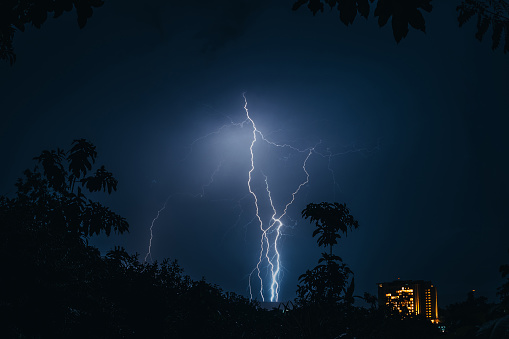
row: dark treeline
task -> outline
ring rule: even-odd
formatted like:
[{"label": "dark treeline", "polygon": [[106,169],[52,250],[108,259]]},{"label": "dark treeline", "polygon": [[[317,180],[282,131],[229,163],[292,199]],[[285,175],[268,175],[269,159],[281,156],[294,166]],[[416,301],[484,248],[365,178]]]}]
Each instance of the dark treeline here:
[{"label": "dark treeline", "polygon": [[[359,226],[345,204],[332,203],[309,204],[301,215],[316,225],[313,236],[317,236],[317,243],[326,249],[315,268],[309,270],[300,277],[296,300],[269,311],[242,296],[226,292],[204,280],[195,281],[185,274],[176,261],[165,260],[160,263],[140,262],[139,258],[117,246],[102,257],[98,249],[88,244],[88,239],[96,234],[127,233],[129,226],[126,220],[98,202],[88,199],[85,192],[111,193],[117,189],[117,180],[102,166],[91,172],[97,156],[95,146],[82,139],[74,141],[69,151],[45,151],[37,158],[38,165],[32,170],[26,170],[16,184],[17,191],[14,197],[0,197],[0,257],[3,263],[0,284],[0,337],[7,338],[293,338],[503,338],[509,317],[509,279],[498,291],[502,303],[489,305],[485,298],[469,295],[466,301],[451,305],[442,311],[441,323],[447,326],[448,333],[440,333],[438,327],[425,318],[376,307],[376,298],[365,293],[362,297],[355,295],[353,273],[332,250],[338,239]],[[354,299],[363,299],[372,306],[366,308],[354,306]],[[509,265],[503,265],[500,271],[505,278],[509,275]]]}]

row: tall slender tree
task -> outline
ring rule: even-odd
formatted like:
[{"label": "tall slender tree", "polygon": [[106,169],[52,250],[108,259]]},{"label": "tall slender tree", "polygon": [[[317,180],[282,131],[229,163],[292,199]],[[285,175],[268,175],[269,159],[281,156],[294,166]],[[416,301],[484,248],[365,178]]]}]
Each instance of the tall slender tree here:
[{"label": "tall slender tree", "polygon": [[354,281],[353,277],[348,285],[349,276],[353,273],[347,265],[343,262],[341,258],[333,253],[333,246],[337,244],[337,240],[341,238],[341,234],[347,235],[348,231],[353,229],[358,228],[358,221],[353,218],[345,204],[323,202],[319,204],[311,203],[302,211],[303,218],[309,219],[311,223],[315,223],[316,228],[311,236],[318,236],[317,243],[319,247],[324,247],[329,249],[329,253],[324,252],[318,262],[317,266],[299,277],[299,284],[297,292],[299,302],[304,303],[308,302],[315,303],[327,302],[328,303],[336,303],[342,301],[353,303]]}]

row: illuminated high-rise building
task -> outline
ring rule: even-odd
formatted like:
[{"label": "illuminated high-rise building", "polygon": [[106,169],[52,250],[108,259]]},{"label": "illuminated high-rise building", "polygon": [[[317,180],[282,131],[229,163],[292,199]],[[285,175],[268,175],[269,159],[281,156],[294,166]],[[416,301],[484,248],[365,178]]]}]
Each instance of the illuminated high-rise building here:
[{"label": "illuminated high-rise building", "polygon": [[405,314],[414,315],[423,315],[434,323],[438,322],[437,288],[430,281],[416,280],[397,280],[392,282],[378,283],[378,293],[379,307],[388,307]]}]

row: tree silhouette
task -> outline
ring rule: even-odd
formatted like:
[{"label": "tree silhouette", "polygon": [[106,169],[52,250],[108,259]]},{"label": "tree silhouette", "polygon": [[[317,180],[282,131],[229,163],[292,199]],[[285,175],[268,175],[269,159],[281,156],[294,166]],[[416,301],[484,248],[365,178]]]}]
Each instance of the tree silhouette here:
[{"label": "tree silhouette", "polygon": [[467,293],[466,300],[448,305],[442,312],[441,321],[446,327],[447,330],[453,338],[477,338],[476,333],[479,327],[484,323],[490,319],[489,314],[494,305],[489,303],[486,297],[482,296],[476,297],[473,290]]},{"label": "tree silhouette", "polygon": [[346,236],[349,229],[358,228],[358,222],[353,217],[345,204],[323,202],[319,204],[309,203],[301,214],[304,219],[310,219],[310,223],[315,223],[316,228],[312,235],[314,237],[319,234],[317,241],[319,246],[329,247],[331,256],[333,245],[337,244],[337,239],[341,238],[340,232]]},{"label": "tree silhouette", "polygon": [[99,7],[103,5],[103,0],[7,0],[2,0],[0,3],[0,59],[8,61],[12,66],[17,58],[13,46],[13,41],[16,31],[24,32],[26,24],[30,24],[39,29],[47,19],[49,13],[53,13],[53,17],[56,18],[62,15],[64,11],[68,12],[75,8],[77,13],[77,21],[80,28],[83,28],[93,13],[93,7]]},{"label": "tree silhouette", "polygon": [[499,270],[503,278],[507,278],[507,280],[503,285],[498,288],[497,295],[500,297],[502,305],[507,313],[509,310],[509,264],[505,264],[500,266]]},{"label": "tree silhouette", "polygon": [[[505,0],[462,0],[457,7],[459,27],[463,26],[472,16],[477,15],[477,32],[475,36],[480,42],[491,25],[493,29],[492,40],[492,50],[498,49],[502,35],[505,35],[504,53],[509,52],[509,3]],[[430,13],[432,9],[431,0],[377,0],[374,15],[378,20],[378,24],[381,28],[386,25],[390,18],[394,39],[398,43],[407,36],[410,27],[426,33],[425,19],[422,11]],[[338,11],[341,22],[348,26],[353,23],[357,15],[368,18],[370,11],[370,7],[374,0],[297,0],[293,6],[293,10],[297,10],[305,3],[314,16],[318,11],[323,12],[326,4],[331,10],[335,7]]]},{"label": "tree silhouette", "polygon": [[318,262],[317,266],[311,270],[308,270],[299,277],[299,284],[297,292],[299,303],[337,303],[343,301],[350,304],[353,303],[354,281],[353,277],[348,286],[349,277],[352,273],[348,266],[344,264],[341,258],[333,254],[333,247],[341,236],[340,232],[346,236],[348,231],[358,227],[358,222],[353,218],[345,204],[323,202],[319,204],[310,203],[302,212],[303,218],[308,219],[309,217],[311,223],[315,223],[316,228],[312,235],[314,237],[318,235],[317,241],[318,247],[329,247],[329,253],[324,252]]},{"label": "tree silhouette", "polygon": [[[52,201],[59,207],[46,206],[48,211],[57,214],[64,220],[67,228],[83,237],[104,232],[109,235],[112,230],[121,234],[128,230],[128,224],[125,219],[116,214],[102,204],[86,199],[81,188],[85,188],[90,192],[95,192],[102,189],[110,194],[117,189],[117,180],[102,166],[92,175],[87,176],[87,171],[91,169],[97,155],[96,147],[85,139],[77,139],[72,142],[73,147],[66,153],[62,150],[43,151],[40,156],[34,158],[42,165],[44,178],[39,174],[37,169],[33,172],[29,170],[25,171],[26,180],[20,179],[17,184],[18,190],[18,198],[23,199],[27,198],[32,201],[37,200],[37,196],[29,195],[36,182],[50,197],[48,201]],[[75,182],[81,184],[74,194]],[[66,170],[66,161],[69,171]]]},{"label": "tree silhouette", "polygon": [[[86,186],[89,181],[102,178],[106,187],[113,181],[112,175],[88,175],[78,164],[93,163],[96,155],[94,146],[84,139],[74,140],[72,149],[67,153],[60,149],[42,152],[40,156],[34,158],[42,168],[36,167],[32,170],[25,170],[23,178],[18,179],[16,195],[12,198],[0,196],[0,254],[3,270],[0,297],[1,311],[11,320],[9,337],[41,337],[67,336],[66,331],[78,324],[76,319],[86,319],[85,314],[96,314],[102,306],[91,291],[95,290],[105,269],[98,250],[88,244],[88,236],[104,232],[107,236],[113,231],[119,233],[127,232],[129,226],[126,220],[105,206],[86,197],[83,190],[94,191]],[[64,320],[67,326],[61,325]]]},{"label": "tree silhouette", "polygon": [[115,247],[102,258],[98,249],[88,244],[89,237],[94,234],[115,232],[122,233],[128,231],[128,224],[124,219],[101,204],[86,197],[86,192],[104,191],[110,193],[117,189],[117,181],[103,166],[93,172],[97,154],[95,146],[83,138],[73,142],[69,151],[59,150],[44,151],[36,158],[38,165],[32,170],[26,170],[23,177],[16,182],[17,192],[13,198],[0,196],[0,260],[2,267],[0,297],[1,338],[179,338],[199,336],[229,338],[277,337],[280,318],[268,316],[266,312],[258,309],[257,304],[233,293],[225,293],[218,287],[203,281],[192,281],[175,261],[165,260],[161,263],[141,263],[137,254],[131,256],[122,247]]}]

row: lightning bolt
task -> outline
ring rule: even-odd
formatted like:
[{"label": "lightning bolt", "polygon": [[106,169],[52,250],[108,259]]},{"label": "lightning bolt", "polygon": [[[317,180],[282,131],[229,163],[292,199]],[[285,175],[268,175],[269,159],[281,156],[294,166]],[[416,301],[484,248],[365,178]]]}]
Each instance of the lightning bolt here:
[{"label": "lightning bolt", "polygon": [[[251,124],[253,128],[252,132],[253,136],[250,146],[251,163],[251,167],[248,173],[248,180],[247,184],[249,192],[253,196],[255,205],[255,211],[261,233],[260,244],[260,252],[259,259],[255,267],[249,276],[249,281],[248,285],[251,300],[253,297],[251,281],[252,275],[255,271],[260,282],[260,295],[263,301],[265,301],[263,290],[264,283],[261,272],[261,266],[265,260],[270,268],[270,275],[271,279],[270,286],[270,301],[278,301],[279,295],[279,282],[281,267],[280,253],[278,247],[278,243],[281,236],[281,230],[284,225],[282,219],[287,213],[288,209],[293,203],[297,194],[309,181],[309,174],[306,168],[307,161],[313,153],[316,146],[303,150],[299,149],[288,144],[279,144],[268,140],[256,126],[254,121],[249,114],[247,103],[247,99],[244,92],[244,108],[247,119]],[[251,185],[253,173],[255,170],[255,158],[253,149],[255,144],[258,140],[257,135],[259,135],[261,140],[275,147],[284,148],[289,148],[295,151],[307,154],[303,163],[302,168],[306,178],[291,195],[291,200],[287,203],[279,216],[274,204],[267,176],[264,175],[265,179],[265,187],[272,211],[272,215],[268,226],[264,226],[263,220],[260,215],[259,199]],[[276,233],[273,241],[269,241],[269,234]],[[271,257],[271,246],[274,254]]]},{"label": "lightning bolt", "polygon": [[151,253],[153,237],[153,230],[155,222],[157,221],[162,211],[166,209],[166,206],[168,202],[171,197],[171,194],[165,201],[161,209],[159,209],[156,216],[152,221],[150,227],[150,236],[148,250],[144,259],[145,262],[147,262],[147,260],[150,256],[150,261],[153,262]]},{"label": "lightning bolt", "polygon": [[[254,201],[255,215],[247,225],[257,222],[260,233],[260,242],[258,260],[255,266],[248,276],[248,287],[250,299],[254,298],[252,280],[258,278],[260,287],[256,293],[265,302],[265,294],[269,292],[269,301],[279,301],[280,283],[282,276],[282,267],[279,245],[285,224],[282,219],[291,219],[287,216],[288,210],[293,203],[303,187],[309,183],[310,175],[306,167],[312,155],[316,155],[327,160],[327,168],[332,177],[335,197],[337,188],[341,190],[333,170],[332,159],[337,156],[354,152],[371,152],[373,149],[351,147],[342,152],[333,153],[329,148],[317,150],[322,141],[317,142],[314,146],[303,149],[298,148],[286,143],[280,144],[270,140],[258,129],[256,124],[249,112],[246,96],[243,92],[245,119],[240,122],[234,122],[228,115],[229,123],[223,125],[217,129],[194,140],[189,146],[189,151],[184,160],[191,154],[195,145],[199,142],[209,137],[220,134],[230,127],[243,128],[250,125],[252,137],[249,144],[250,166],[247,177],[247,183],[248,193],[237,202],[240,212],[234,226],[238,224],[244,211],[239,201],[251,196]],[[256,144],[262,142],[275,148],[286,149],[303,155],[302,170],[305,178],[296,186],[289,199],[280,211],[276,208],[270,187],[270,178],[262,172],[257,163],[257,154],[254,149]],[[152,260],[153,229],[155,224],[171,199],[177,195],[183,195],[195,198],[204,198],[206,189],[214,182],[214,177],[221,170],[222,160],[212,173],[208,182],[203,185],[199,193],[191,194],[176,194],[168,196],[164,203],[153,219],[150,226],[150,238],[145,261]],[[262,194],[253,188],[255,173],[261,173],[264,179],[265,186]],[[271,210],[270,218],[262,217],[260,203],[262,196],[269,201]],[[269,275],[269,283],[263,280]],[[288,160],[289,156],[283,159]],[[380,149],[378,145],[375,149]]]},{"label": "lightning bolt", "polygon": [[205,195],[205,190],[214,182],[214,178],[216,174],[217,174],[221,167],[223,162],[221,161],[212,173],[210,177],[208,182],[202,185],[200,193],[194,194],[184,193],[169,195],[166,199],[162,207],[158,210],[157,214],[153,219],[149,228],[150,234],[148,249],[144,259],[146,263],[149,257],[151,262],[153,261],[151,252],[152,248],[153,236],[154,238],[153,229],[156,222],[159,218],[161,213],[165,210],[170,199],[174,196],[188,196],[194,198],[203,198]]}]

